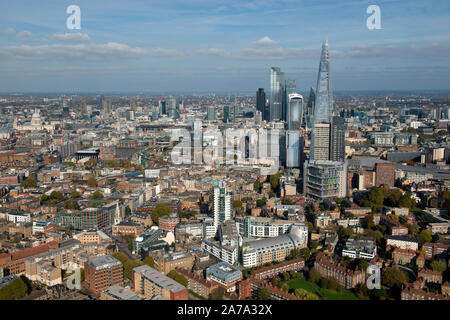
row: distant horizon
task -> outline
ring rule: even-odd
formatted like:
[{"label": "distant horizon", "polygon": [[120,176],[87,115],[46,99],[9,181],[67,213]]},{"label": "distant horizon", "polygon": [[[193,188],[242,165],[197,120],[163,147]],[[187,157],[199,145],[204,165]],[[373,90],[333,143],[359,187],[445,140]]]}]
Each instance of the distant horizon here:
[{"label": "distant horizon", "polygon": [[[277,1],[253,0],[200,0],[98,1],[78,0],[76,4],[81,9],[80,29],[67,28],[67,7],[72,3],[56,0],[45,0],[38,2],[18,0],[0,3],[0,12],[4,13],[0,22],[0,92],[244,92],[252,92],[254,88],[264,87],[268,93],[270,67],[280,67],[286,79],[295,80],[300,91],[316,86],[322,40],[328,39],[330,54],[331,76],[333,91],[385,91],[450,90],[450,2],[446,0],[419,1],[365,0],[358,1],[346,0],[281,0]],[[371,15],[366,12],[369,6],[376,4],[380,11],[380,28],[370,29],[367,24]]]},{"label": "distant horizon", "polygon": [[[251,96],[255,95],[258,88],[253,91],[247,91],[245,90],[239,91],[163,91],[83,91],[75,92],[77,91],[39,91],[31,92],[22,91],[0,92],[0,97],[11,96],[60,96],[64,95],[69,96],[90,96],[94,97],[103,94],[113,96],[135,96],[146,95],[155,96],[162,95],[166,96],[171,95],[209,95],[214,94],[222,96],[231,95],[242,95]],[[332,95],[341,95],[353,93],[358,94],[450,94],[450,89],[421,89],[399,90],[377,90],[334,90]],[[305,95],[309,95],[309,90],[298,90],[297,93]],[[268,88],[264,88],[267,97],[269,97]]]}]

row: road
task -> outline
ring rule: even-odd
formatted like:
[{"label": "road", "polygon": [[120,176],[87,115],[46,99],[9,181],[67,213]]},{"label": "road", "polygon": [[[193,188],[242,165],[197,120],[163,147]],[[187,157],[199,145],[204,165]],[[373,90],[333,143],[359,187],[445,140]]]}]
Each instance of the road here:
[{"label": "road", "polygon": [[407,271],[412,277],[413,278],[409,278],[411,279],[409,280],[416,281],[416,277],[415,272],[411,269],[407,267],[399,265],[399,268],[405,270],[403,271]]}]

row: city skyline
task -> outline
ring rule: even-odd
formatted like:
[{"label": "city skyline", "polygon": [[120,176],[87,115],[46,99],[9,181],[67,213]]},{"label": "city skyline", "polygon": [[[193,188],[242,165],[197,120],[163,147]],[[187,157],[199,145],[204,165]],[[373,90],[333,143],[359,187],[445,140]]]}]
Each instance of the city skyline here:
[{"label": "city skyline", "polygon": [[335,3],[330,2],[294,1],[269,2],[199,1],[186,4],[179,1],[121,4],[77,2],[81,9],[81,30],[66,29],[67,7],[72,3],[49,1],[36,7],[23,1],[0,5],[1,10],[7,14],[0,24],[0,70],[0,92],[158,92],[162,91],[185,92],[253,92],[259,87],[269,89],[269,68],[276,65],[286,72],[285,78],[296,80],[298,90],[305,93],[315,82],[320,45],[324,38],[328,38],[333,66],[334,90],[448,90],[450,81],[448,71],[450,34],[443,32],[449,24],[447,1],[433,1],[433,6],[414,1],[406,5],[400,1],[378,1],[381,11],[381,30],[369,30],[366,26],[368,1]]}]

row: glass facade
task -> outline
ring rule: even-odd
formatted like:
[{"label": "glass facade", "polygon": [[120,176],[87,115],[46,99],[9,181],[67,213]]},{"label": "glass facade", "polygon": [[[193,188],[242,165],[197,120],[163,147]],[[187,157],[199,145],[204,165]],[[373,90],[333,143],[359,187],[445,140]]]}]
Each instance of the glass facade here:
[{"label": "glass facade", "polygon": [[283,88],[284,84],[284,74],[279,67],[272,67],[270,70],[270,98],[269,117],[269,121],[272,121],[276,119],[281,120],[282,118],[282,114],[283,92],[284,92]]}]

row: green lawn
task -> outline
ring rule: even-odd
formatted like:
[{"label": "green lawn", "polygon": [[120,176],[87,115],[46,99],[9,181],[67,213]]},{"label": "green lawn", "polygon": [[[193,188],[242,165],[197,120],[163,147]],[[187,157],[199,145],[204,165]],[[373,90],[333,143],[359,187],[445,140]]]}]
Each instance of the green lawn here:
[{"label": "green lawn", "polygon": [[294,290],[298,288],[300,288],[304,289],[308,291],[316,294],[316,292],[314,288],[308,281],[303,278],[300,278],[296,279],[290,280],[286,283],[289,285],[289,289],[293,289]]},{"label": "green lawn", "polygon": [[287,283],[290,289],[294,290],[298,288],[301,288],[306,290],[317,295],[321,298],[317,293],[315,287],[322,292],[325,300],[362,300],[353,293],[347,290],[343,290],[342,292],[338,292],[333,290],[325,289],[319,287],[315,285],[310,284],[306,279],[302,278],[290,280]]}]

